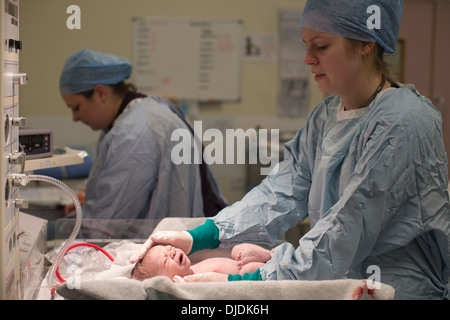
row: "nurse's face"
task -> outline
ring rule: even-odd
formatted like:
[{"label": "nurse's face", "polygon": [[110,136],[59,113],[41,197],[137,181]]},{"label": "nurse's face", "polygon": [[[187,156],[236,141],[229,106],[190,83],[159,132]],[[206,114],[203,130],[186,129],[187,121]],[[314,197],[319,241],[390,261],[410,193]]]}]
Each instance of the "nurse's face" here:
[{"label": "nurse's face", "polygon": [[350,42],[345,38],[320,32],[305,28],[301,29],[306,48],[305,63],[311,67],[311,72],[315,75],[314,79],[318,84],[319,90],[331,94],[335,94],[340,96],[345,95],[351,90],[361,73],[362,68],[362,58],[351,46]]},{"label": "nurse's face", "polygon": [[103,93],[95,89],[93,95],[89,98],[81,94],[63,94],[62,98],[65,102],[72,112],[73,121],[80,121],[91,128],[93,131],[106,129],[110,126],[114,116],[104,97]]}]

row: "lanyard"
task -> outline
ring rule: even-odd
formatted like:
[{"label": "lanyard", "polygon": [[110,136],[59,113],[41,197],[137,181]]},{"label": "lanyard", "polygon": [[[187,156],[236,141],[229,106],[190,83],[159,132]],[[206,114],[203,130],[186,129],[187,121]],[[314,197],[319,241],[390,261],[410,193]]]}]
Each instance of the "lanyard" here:
[{"label": "lanyard", "polygon": [[[385,84],[386,80],[386,78],[384,74],[382,76],[382,80],[380,84],[376,90],[368,100],[360,109],[362,109],[368,107],[373,101],[376,97],[381,91]],[[344,111],[346,111],[345,105],[344,107]]]},{"label": "lanyard", "polygon": [[382,80],[380,84],[376,90],[366,103],[362,108],[368,107],[371,104],[375,98],[381,91],[385,84],[386,80],[386,78],[384,74],[382,76]]}]

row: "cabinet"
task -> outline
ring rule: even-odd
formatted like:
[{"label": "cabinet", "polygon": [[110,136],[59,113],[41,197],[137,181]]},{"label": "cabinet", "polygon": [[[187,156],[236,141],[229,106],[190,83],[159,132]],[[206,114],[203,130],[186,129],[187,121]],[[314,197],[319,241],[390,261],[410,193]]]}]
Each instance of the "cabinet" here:
[{"label": "cabinet", "polygon": [[445,147],[448,155],[450,155],[450,63],[449,55],[450,49],[450,1],[439,0],[415,1],[404,1],[404,12],[399,37],[403,42],[404,46],[403,65],[403,82],[408,83],[413,83],[421,94],[426,96],[431,99],[434,105],[441,111],[443,119],[443,131]]}]

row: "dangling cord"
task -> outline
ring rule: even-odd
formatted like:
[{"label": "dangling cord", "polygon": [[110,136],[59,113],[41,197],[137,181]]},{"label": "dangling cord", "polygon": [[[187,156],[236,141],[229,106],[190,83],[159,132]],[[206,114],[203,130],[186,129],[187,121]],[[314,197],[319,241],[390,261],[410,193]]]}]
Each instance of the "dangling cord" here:
[{"label": "dangling cord", "polygon": [[380,93],[386,82],[386,77],[383,73],[382,78],[382,80],[380,84],[376,90],[366,103],[362,108],[368,107],[373,101],[379,93]]}]

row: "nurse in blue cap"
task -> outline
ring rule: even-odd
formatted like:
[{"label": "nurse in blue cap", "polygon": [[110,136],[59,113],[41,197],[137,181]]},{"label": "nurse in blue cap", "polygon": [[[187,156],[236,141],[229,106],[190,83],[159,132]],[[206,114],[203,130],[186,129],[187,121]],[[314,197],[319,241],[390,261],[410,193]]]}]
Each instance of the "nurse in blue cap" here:
[{"label": "nurse in blue cap", "polygon": [[189,253],[206,248],[227,247],[244,242],[272,246],[280,234],[309,217],[311,229],[300,240],[297,248],[286,242],[274,248],[271,260],[253,274],[224,276],[212,273],[189,276],[184,281],[285,280],[371,279],[390,285],[395,289],[395,299],[450,299],[448,279],[450,262],[450,213],[447,187],[448,181],[447,158],[443,143],[441,115],[428,99],[417,92],[412,85],[405,86],[388,77],[382,53],[394,53],[401,20],[403,5],[402,0],[307,0],[300,26],[306,49],[305,63],[310,66],[320,90],[330,95],[310,113],[306,124],[293,140],[285,144],[285,160],[257,187],[251,190],[242,200],[223,210],[216,216],[195,229],[181,232],[160,232],[151,237],[130,260],[135,261],[154,243],[167,243],[178,246]]},{"label": "nurse in blue cap", "polygon": [[[172,133],[179,128],[193,131],[177,107],[170,102],[154,96],[148,97],[139,93],[130,85],[124,82],[131,76],[132,68],[130,62],[120,57],[102,52],[84,49],[74,54],[67,59],[60,77],[60,92],[64,101],[71,110],[74,121],[81,121],[93,130],[102,131],[96,149],[96,156],[87,182],[85,201],[82,207],[84,219],[161,219],[165,217],[186,217],[213,216],[226,205],[224,201],[212,172],[206,165],[174,164],[171,158],[171,151],[175,143],[171,139]],[[193,148],[192,152],[202,152]]]}]

